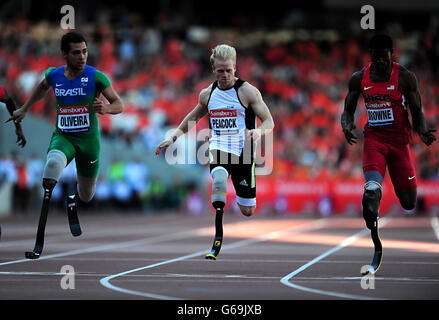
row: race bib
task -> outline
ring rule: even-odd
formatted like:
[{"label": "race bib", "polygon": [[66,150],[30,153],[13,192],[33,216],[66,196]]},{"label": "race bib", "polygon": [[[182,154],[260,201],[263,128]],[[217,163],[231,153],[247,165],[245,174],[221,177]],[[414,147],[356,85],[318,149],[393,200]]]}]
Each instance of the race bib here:
[{"label": "race bib", "polygon": [[390,108],[386,108],[384,109],[379,109],[373,110],[369,109],[367,110],[368,118],[368,122],[369,126],[381,126],[392,125],[394,121],[393,110]]},{"label": "race bib", "polygon": [[217,134],[235,134],[239,132],[237,121],[237,111],[232,109],[218,109],[210,111],[210,117],[211,127],[213,131]]},{"label": "race bib", "polygon": [[90,126],[89,115],[89,108],[87,104],[83,106],[60,106],[58,112],[58,128],[63,132],[74,132],[76,133],[89,131]]}]

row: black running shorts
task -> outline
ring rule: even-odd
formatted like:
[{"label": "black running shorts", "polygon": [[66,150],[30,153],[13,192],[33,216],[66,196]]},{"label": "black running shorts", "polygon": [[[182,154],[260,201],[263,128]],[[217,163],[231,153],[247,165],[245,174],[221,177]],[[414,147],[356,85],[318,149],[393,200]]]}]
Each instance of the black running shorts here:
[{"label": "black running shorts", "polygon": [[217,170],[225,169],[232,180],[236,193],[237,199],[237,203],[243,206],[256,206],[256,192],[255,169],[255,164],[253,156],[246,157],[244,152],[239,156],[219,150],[209,150],[210,170],[211,173]]}]

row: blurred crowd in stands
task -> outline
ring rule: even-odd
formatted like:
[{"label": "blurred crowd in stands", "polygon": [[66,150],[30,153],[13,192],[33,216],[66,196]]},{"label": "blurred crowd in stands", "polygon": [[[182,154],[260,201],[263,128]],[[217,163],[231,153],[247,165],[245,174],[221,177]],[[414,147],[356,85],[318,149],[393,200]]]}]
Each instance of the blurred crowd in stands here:
[{"label": "blurred crowd in stands", "polygon": [[[147,166],[139,158],[128,161],[122,161],[115,158],[106,171],[100,172],[94,198],[90,203],[79,202],[81,208],[92,210],[96,209],[109,211],[113,210],[156,211],[173,209],[180,211],[191,212],[195,214],[201,214],[205,208],[203,196],[194,184],[186,184],[177,180],[170,186],[166,186],[163,182],[151,175]],[[14,154],[10,155],[4,154],[0,157],[0,184],[7,180],[13,185],[12,192],[13,201],[12,206],[14,212],[27,214],[31,212],[36,212],[40,209],[43,192],[41,185],[44,162],[34,154],[29,160]],[[62,211],[65,207],[67,196],[76,193],[76,167],[74,159],[64,170],[61,178],[52,193],[52,206]]]},{"label": "blurred crowd in stands", "polygon": [[[329,30],[318,32],[299,30],[246,31],[230,28],[219,29],[189,26],[178,34],[166,32],[159,28],[130,25],[117,29],[104,22],[98,25],[85,25],[78,29],[88,39],[89,63],[109,75],[113,86],[126,103],[124,113],[116,117],[98,116],[103,136],[129,143],[134,137],[144,140],[145,152],[152,152],[169,127],[178,125],[185,115],[197,104],[199,92],[213,81],[209,59],[211,50],[216,44],[225,42],[238,48],[237,75],[258,87],[271,111],[276,125],[274,136],[274,177],[304,180],[362,178],[362,142],[350,147],[345,141],[340,125],[340,118],[347,90],[347,82],[352,73],[368,63],[367,36],[349,36],[343,33]],[[0,21],[0,81],[21,104],[27,99],[32,89],[48,67],[63,65],[59,44],[63,32],[58,25],[45,22],[34,23],[18,18],[6,23]],[[395,44],[394,58],[415,73],[419,82],[425,115],[430,125],[438,129],[439,117],[439,62],[438,34],[433,32],[405,34],[395,26],[391,33]],[[123,164],[116,160],[108,172],[102,173],[96,194],[98,200],[113,197],[114,203],[123,207],[127,203],[134,207],[149,197],[161,197],[165,192],[159,182],[148,179],[148,169],[135,161]],[[439,179],[439,149],[436,144],[427,149],[415,135],[412,152],[419,179]],[[47,98],[36,104],[31,111],[34,115],[54,119],[56,115],[55,101],[50,93]],[[41,171],[41,164],[34,164],[30,158],[26,165],[29,172],[29,188],[33,188],[35,178]],[[361,137],[366,115],[360,97],[357,115],[357,135]],[[181,203],[187,188],[183,186],[181,192],[168,192],[175,198],[175,203]],[[16,161],[16,184],[20,185],[20,161]],[[1,165],[3,173],[11,160],[4,156]],[[198,128],[205,128],[209,125],[204,119]]]}]

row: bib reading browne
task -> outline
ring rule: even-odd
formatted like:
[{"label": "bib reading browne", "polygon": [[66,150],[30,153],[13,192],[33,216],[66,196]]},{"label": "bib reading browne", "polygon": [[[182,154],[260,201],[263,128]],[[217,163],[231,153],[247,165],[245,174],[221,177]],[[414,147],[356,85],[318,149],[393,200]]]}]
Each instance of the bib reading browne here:
[{"label": "bib reading browne", "polygon": [[73,79],[66,78],[64,74],[65,66],[57,68],[50,67],[45,74],[45,78],[52,87],[56,100],[57,115],[56,128],[53,133],[49,148],[49,151],[54,149],[62,151],[66,156],[68,163],[75,157],[78,174],[85,177],[97,177],[99,169],[100,138],[97,115],[93,110],[93,102],[105,88],[109,87],[111,83],[107,76],[98,70],[90,66],[86,65],[82,73]]}]

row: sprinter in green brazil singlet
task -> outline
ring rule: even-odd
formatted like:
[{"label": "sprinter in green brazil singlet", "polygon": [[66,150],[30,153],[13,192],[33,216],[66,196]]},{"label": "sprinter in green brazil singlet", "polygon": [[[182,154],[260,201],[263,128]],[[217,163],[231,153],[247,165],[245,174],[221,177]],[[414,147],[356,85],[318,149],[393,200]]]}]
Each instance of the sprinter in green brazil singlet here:
[{"label": "sprinter in green brazil singlet", "polygon": [[75,157],[78,175],[89,178],[97,178],[99,170],[100,136],[97,116],[93,109],[93,103],[100,93],[111,85],[109,79],[100,71],[90,66],[86,65],[83,72],[73,80],[68,79],[64,74],[65,70],[64,66],[57,68],[50,68],[46,71],[45,76],[46,81],[52,86],[56,99],[57,115],[56,128],[53,134],[49,148],[49,151],[54,150],[59,150],[63,152],[67,159],[67,164]]},{"label": "sprinter in green brazil singlet", "polygon": [[[78,197],[85,202],[89,202],[93,198],[99,169],[100,145],[100,137],[97,114],[117,114],[123,112],[123,103],[119,96],[113,88],[108,78],[100,71],[93,67],[86,65],[88,55],[86,39],[78,32],[69,32],[62,37],[61,44],[61,52],[67,65],[56,68],[49,68],[45,73],[45,77],[31,94],[29,98],[23,106],[15,111],[9,120],[19,124],[24,118],[31,106],[44,97],[52,87],[56,99],[57,117],[56,126],[49,145],[47,157],[43,175],[43,186],[45,193],[35,249],[28,258],[36,259],[41,254],[44,237],[44,228],[48,205],[52,191],[62,174],[63,169],[75,158],[77,171],[77,193],[68,197],[67,202],[67,209],[71,231],[74,236],[81,234],[76,211],[76,201]],[[108,104],[99,98],[101,94],[108,100]]]}]

